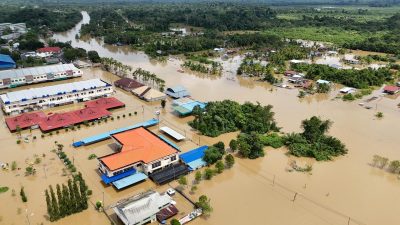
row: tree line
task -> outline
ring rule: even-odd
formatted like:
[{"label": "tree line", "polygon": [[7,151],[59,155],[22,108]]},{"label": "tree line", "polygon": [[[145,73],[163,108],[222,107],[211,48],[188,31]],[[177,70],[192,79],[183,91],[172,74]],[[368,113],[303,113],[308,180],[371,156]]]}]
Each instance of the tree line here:
[{"label": "tree line", "polygon": [[45,190],[47,210],[48,215],[51,222],[53,222],[72,214],[78,213],[88,208],[88,202],[87,204],[88,196],[88,188],[83,178],[81,172],[73,176],[73,179],[68,180],[67,184],[57,184],[55,193],[51,184],[48,189]]}]

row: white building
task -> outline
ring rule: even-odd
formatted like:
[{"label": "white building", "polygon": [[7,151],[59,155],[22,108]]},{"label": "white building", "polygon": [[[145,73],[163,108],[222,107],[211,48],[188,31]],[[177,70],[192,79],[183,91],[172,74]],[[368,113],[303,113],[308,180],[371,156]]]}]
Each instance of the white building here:
[{"label": "white building", "polygon": [[34,67],[18,69],[0,71],[0,88],[7,88],[36,83],[72,78],[77,77],[81,77],[83,73],[80,69],[76,68],[73,64],[60,64],[58,65],[54,65]]},{"label": "white building", "polygon": [[152,223],[156,221],[156,214],[161,210],[167,207],[172,204],[172,199],[169,195],[165,194],[160,194],[154,191],[150,191],[145,193],[140,194],[127,199],[122,200],[112,207],[114,211],[120,220],[126,225],[140,225],[148,223]]},{"label": "white building", "polygon": [[131,170],[142,172],[147,175],[179,162],[178,150],[170,144],[142,126],[134,129],[115,134],[112,137],[115,141],[117,148],[117,152],[115,153],[98,158],[99,162],[99,171],[110,179],[114,176],[118,175]]},{"label": "white building", "polygon": [[51,86],[30,89],[11,92],[0,95],[0,101],[3,111],[7,114],[18,114],[24,112],[43,109],[56,106],[89,100],[101,97],[105,97],[109,96],[113,93],[113,89],[111,85],[99,79],[91,79],[93,80],[88,80]]}]

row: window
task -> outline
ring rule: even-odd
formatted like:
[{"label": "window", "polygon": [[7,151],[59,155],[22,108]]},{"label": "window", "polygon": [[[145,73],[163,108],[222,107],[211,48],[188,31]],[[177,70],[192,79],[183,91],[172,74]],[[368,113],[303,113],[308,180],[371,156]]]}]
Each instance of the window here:
[{"label": "window", "polygon": [[176,160],[176,156],[172,156],[170,159],[172,160],[170,161],[175,161]]},{"label": "window", "polygon": [[161,161],[158,162],[154,163],[153,162],[152,167],[153,169],[158,167],[161,166]]}]

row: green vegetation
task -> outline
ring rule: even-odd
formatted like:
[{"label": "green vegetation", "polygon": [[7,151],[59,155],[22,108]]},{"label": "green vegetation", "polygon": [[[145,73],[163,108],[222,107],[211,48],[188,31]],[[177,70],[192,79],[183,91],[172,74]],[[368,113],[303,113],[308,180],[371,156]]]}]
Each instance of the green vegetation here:
[{"label": "green vegetation", "polygon": [[27,202],[28,200],[24,190],[24,187],[21,187],[20,194],[22,202]]},{"label": "green vegetation", "polygon": [[309,119],[303,120],[302,125],[303,133],[292,133],[288,134],[284,137],[285,145],[289,148],[289,153],[295,156],[302,157],[312,157],[319,161],[322,160],[330,160],[334,157],[346,154],[347,150],[344,144],[339,140],[334,137],[325,134],[329,129],[332,124],[332,122],[328,120],[322,120],[319,118],[314,116]]},{"label": "green vegetation", "polygon": [[225,156],[225,165],[227,169],[232,168],[235,162],[235,161],[234,157],[230,154],[229,154]]},{"label": "green vegetation", "polygon": [[88,156],[88,160],[96,159],[97,157],[97,155],[95,154],[91,154]]},{"label": "green vegetation", "polygon": [[171,220],[171,225],[180,225],[182,224],[178,221],[180,220],[178,220],[174,218],[174,219]]},{"label": "green vegetation", "polygon": [[203,214],[207,216],[207,215],[211,215],[209,214],[213,211],[213,207],[212,209],[210,202],[211,201],[207,196],[203,195],[201,197],[200,195],[198,202],[196,202],[196,205],[197,207],[202,209]]},{"label": "green vegetation", "polygon": [[[213,164],[222,159],[223,155],[225,154],[225,150],[224,146],[218,143],[217,143],[212,146],[209,147],[205,152],[204,157],[203,155],[203,160],[209,164]],[[223,144],[222,141],[221,143]]]},{"label": "green vegetation", "polygon": [[327,65],[311,64],[303,64],[292,64],[291,66],[293,70],[304,72],[306,73],[306,78],[314,80],[321,79],[343,84],[350,87],[359,88],[368,88],[372,86],[380,86],[385,83],[393,80],[392,74],[390,73],[389,69],[385,68],[381,68],[376,70],[370,69],[364,69],[360,70],[350,69],[343,70],[334,68]]},{"label": "green vegetation", "polygon": [[247,102],[242,105],[236,102],[228,100],[217,102],[209,102],[204,109],[197,107],[193,110],[194,120],[188,123],[190,126],[200,131],[204,135],[215,137],[221,134],[229,132],[240,131],[247,133],[254,131],[260,133],[266,133],[270,131],[277,131],[278,128],[273,117],[274,113],[271,111],[272,107],[271,105],[266,106],[262,106],[258,103],[254,104]]},{"label": "green vegetation", "polygon": [[86,185],[85,181],[82,177],[81,173],[77,173],[79,174],[73,176],[73,180],[69,179],[67,184],[62,184],[61,187],[58,183],[56,186],[57,199],[52,186],[50,185],[48,190],[46,189],[45,193],[46,197],[47,211],[50,221],[56,221],[72,214],[80,212],[88,208],[87,200],[88,200],[87,194],[88,188]]},{"label": "green vegetation", "polygon": [[71,9],[67,7],[62,8],[58,8],[55,11],[54,8],[49,8],[49,9],[41,7],[37,8],[27,7],[19,7],[7,6],[2,5],[0,12],[1,16],[0,23],[26,23],[27,27],[32,28],[35,30],[40,28],[40,32],[46,33],[49,29],[54,32],[59,32],[68,30],[75,26],[83,17],[77,9]]},{"label": "green vegetation", "polygon": [[0,193],[4,193],[8,191],[10,189],[8,187],[2,186],[0,188]]},{"label": "green vegetation", "polygon": [[387,170],[392,173],[395,174],[400,174],[400,161],[398,160],[388,161],[390,160],[386,157],[381,156],[377,155],[374,155],[373,158],[371,165],[378,168],[383,169],[387,167]]},{"label": "green vegetation", "polygon": [[381,112],[377,112],[375,115],[376,118],[380,119],[384,117],[384,114]]},{"label": "green vegetation", "polygon": [[222,67],[220,63],[212,61],[210,65],[204,63],[196,62],[190,60],[186,60],[182,65],[182,66],[190,69],[190,70],[213,75],[220,75],[222,71]]}]

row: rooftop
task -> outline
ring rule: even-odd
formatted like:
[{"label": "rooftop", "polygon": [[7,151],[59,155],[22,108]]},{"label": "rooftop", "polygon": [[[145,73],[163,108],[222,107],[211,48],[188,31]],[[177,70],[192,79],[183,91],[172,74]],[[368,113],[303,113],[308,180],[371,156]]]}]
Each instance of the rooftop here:
[{"label": "rooftop", "polygon": [[130,90],[144,86],[145,85],[141,83],[136,81],[136,80],[129,78],[123,78],[114,82],[115,86],[122,88],[125,90]]},{"label": "rooftop", "polygon": [[56,85],[37,88],[34,88],[23,90],[11,92],[1,95],[0,96],[3,103],[9,103],[28,100],[38,98],[46,97],[50,96],[63,94],[92,89],[95,88],[108,86],[109,84],[99,79],[93,79],[89,80],[81,81]]},{"label": "rooftop", "polygon": [[39,75],[44,75],[50,73],[56,73],[68,71],[76,71],[80,69],[76,68],[73,64],[57,64],[59,65],[40,66],[36,67],[32,67],[17,69],[8,70],[0,71],[0,79],[12,78],[16,78],[23,77],[29,75],[34,75],[32,76]]},{"label": "rooftop", "polygon": [[37,49],[37,52],[44,53],[42,52],[46,52],[57,53],[61,51],[61,48],[59,47],[43,47],[45,48],[41,48]]},{"label": "rooftop", "polygon": [[111,109],[115,108],[124,107],[125,105],[124,103],[120,101],[116,98],[112,97],[109,97],[105,98],[101,98],[94,100],[86,102],[85,105],[87,107],[98,107],[104,109]]},{"label": "rooftop", "polygon": [[153,191],[147,192],[122,201],[116,205],[113,209],[117,215],[122,221],[126,225],[132,225],[143,221],[152,216],[156,214],[163,208],[168,206],[172,201],[171,197],[166,194],[161,195],[157,192]]},{"label": "rooftop", "polygon": [[0,62],[10,63],[11,64],[15,64],[14,60],[8,55],[2,54],[0,54]]},{"label": "rooftop", "polygon": [[112,137],[118,141],[122,146],[121,151],[116,153],[99,158],[102,163],[108,167],[108,169],[112,171],[132,164],[138,162],[148,163],[179,152],[175,148],[153,133],[143,127],[139,127],[134,129],[115,134]]}]

